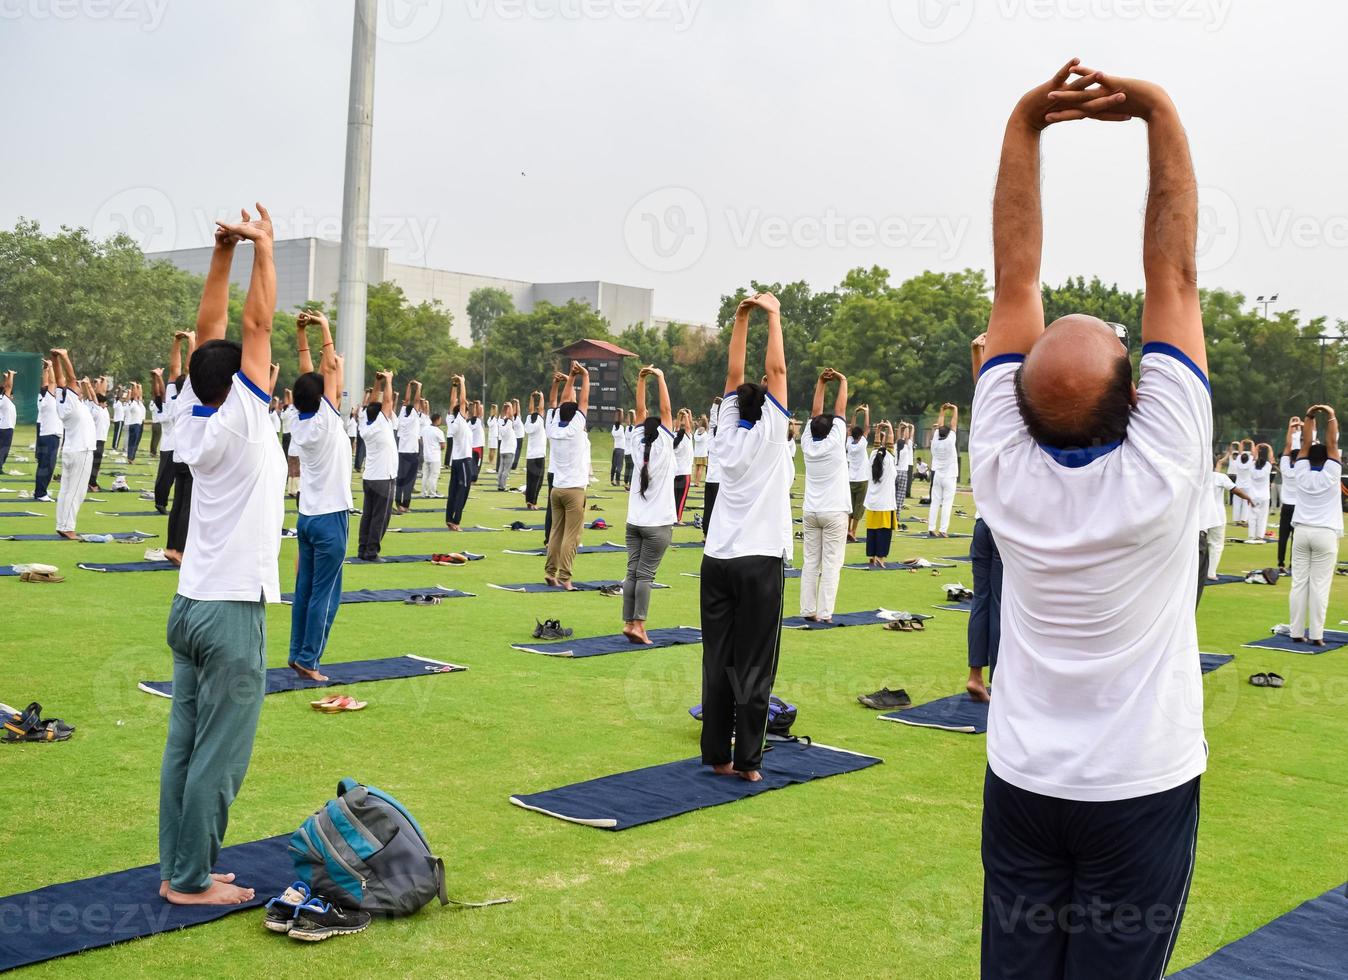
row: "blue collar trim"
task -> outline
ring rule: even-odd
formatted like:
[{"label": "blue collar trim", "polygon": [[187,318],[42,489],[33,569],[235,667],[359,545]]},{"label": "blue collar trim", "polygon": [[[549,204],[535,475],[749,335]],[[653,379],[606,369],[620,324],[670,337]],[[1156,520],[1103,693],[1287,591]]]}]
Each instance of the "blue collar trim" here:
[{"label": "blue collar trim", "polygon": [[197,404],[192,407],[192,415],[195,417],[209,417],[215,414],[219,410],[215,407],[208,406]]},{"label": "blue collar trim", "polygon": [[1110,453],[1121,446],[1122,441],[1118,440],[1110,443],[1092,447],[1068,449],[1062,449],[1045,445],[1041,443],[1038,447],[1060,465],[1070,468],[1081,468]]},{"label": "blue collar trim", "polygon": [[237,379],[242,381],[244,385],[266,404],[270,405],[271,398],[259,387],[255,384],[240,370],[235,376]]},{"label": "blue collar trim", "polygon": [[1152,354],[1162,354],[1174,358],[1193,372],[1211,395],[1211,386],[1207,376],[1188,355],[1173,345],[1156,341],[1144,344],[1142,351],[1143,355]]},{"label": "blue collar trim", "polygon": [[299,420],[308,420],[313,418],[318,412],[301,412],[297,415]]},{"label": "blue collar trim", "polygon": [[984,362],[980,370],[979,375],[980,379],[990,369],[1006,364],[1019,364],[1024,362],[1025,358],[1025,354],[1015,353],[1004,353],[996,356]]},{"label": "blue collar trim", "polygon": [[750,429],[748,430],[754,429],[755,423],[741,419],[738,422],[738,427],[744,429]]}]

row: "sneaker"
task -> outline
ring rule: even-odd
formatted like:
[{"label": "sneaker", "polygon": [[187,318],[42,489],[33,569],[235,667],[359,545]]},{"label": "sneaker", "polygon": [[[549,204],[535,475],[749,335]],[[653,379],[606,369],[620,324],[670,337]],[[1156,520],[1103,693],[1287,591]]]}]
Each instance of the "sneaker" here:
[{"label": "sneaker", "polygon": [[318,942],[333,936],[359,933],[368,927],[372,920],[371,912],[341,909],[316,896],[296,909],[295,917],[287,932],[291,938],[311,942]]},{"label": "sneaker", "polygon": [[163,549],[155,548],[145,549],[143,556],[144,561],[156,562],[166,560]]},{"label": "sneaker", "polygon": [[264,927],[270,931],[281,933],[287,933],[292,925],[298,908],[310,901],[311,895],[308,886],[302,881],[296,881],[280,895],[269,900],[265,907],[266,911],[263,923]]},{"label": "sneaker", "polygon": [[623,587],[621,583],[615,583],[615,584],[602,587],[599,591],[601,595],[610,597],[623,595]]},{"label": "sneaker", "polygon": [[55,502],[55,499],[48,494],[42,495],[44,496],[33,498],[38,502]]},{"label": "sneaker", "polygon": [[550,640],[563,639],[572,636],[573,632],[571,628],[562,627],[559,620],[552,619],[537,624],[533,634],[533,639]]},{"label": "sneaker", "polygon": [[886,709],[901,709],[911,706],[911,700],[904,689],[893,691],[887,688],[883,688],[873,694],[858,696],[857,701],[867,707],[879,710]]}]

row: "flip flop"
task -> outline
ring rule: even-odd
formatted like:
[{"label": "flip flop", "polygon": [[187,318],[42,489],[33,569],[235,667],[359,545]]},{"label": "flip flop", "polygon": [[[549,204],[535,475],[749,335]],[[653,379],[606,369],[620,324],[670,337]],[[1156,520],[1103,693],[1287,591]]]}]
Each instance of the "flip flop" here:
[{"label": "flip flop", "polygon": [[341,696],[336,698],[328,704],[317,708],[322,713],[339,713],[345,711],[358,711],[367,707],[368,702],[359,701],[348,696]]},{"label": "flip flop", "polygon": [[313,708],[321,710],[325,707],[339,700],[343,696],[339,695],[330,695],[321,699],[309,702]]},{"label": "flip flop", "polygon": [[1269,679],[1268,674],[1261,672],[1252,675],[1248,678],[1248,682],[1254,686],[1269,686]]},{"label": "flip flop", "polygon": [[1266,675],[1266,680],[1267,686],[1274,688],[1280,688],[1284,686],[1285,682],[1284,678],[1280,675],[1276,673],[1271,672]]}]

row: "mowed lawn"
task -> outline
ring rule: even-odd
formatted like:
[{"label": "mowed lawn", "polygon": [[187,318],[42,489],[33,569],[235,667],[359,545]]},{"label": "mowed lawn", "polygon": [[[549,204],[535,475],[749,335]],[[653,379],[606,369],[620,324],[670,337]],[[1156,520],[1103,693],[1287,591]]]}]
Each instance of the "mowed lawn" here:
[{"label": "mowed lawn", "polygon": [[[425,609],[382,603],[342,607],[326,657],[331,662],[412,653],[468,665],[470,671],[351,687],[370,707],[334,717],[313,712],[303,691],[267,697],[248,778],[233,808],[227,844],[292,832],[348,775],[396,794],[417,817],[449,867],[450,895],[466,900],[513,895],[515,904],[479,910],[428,908],[411,919],[376,922],[365,934],[312,946],[264,932],[257,909],[205,926],[32,967],[25,977],[366,975],[399,976],[819,976],[965,978],[977,975],[981,905],[979,835],[985,739],[881,722],[854,697],[888,685],[921,702],[963,689],[967,617],[931,609],[948,581],[972,582],[967,564],[937,574],[843,572],[838,611],[884,608],[936,613],[925,634],[892,633],[873,627],[785,635],[776,692],[800,707],[797,733],[884,759],[884,765],[618,833],[575,826],[512,806],[508,797],[697,754],[699,727],[686,710],[700,699],[700,646],[570,661],[512,651],[540,618],[558,617],[579,636],[618,632],[621,600],[592,594],[522,596],[487,586],[541,579],[542,559],[501,553],[541,545],[541,532],[387,535],[386,554],[468,549],[488,556],[463,568],[410,564],[347,568],[346,589],[446,585],[478,594]],[[137,561],[146,545],[0,542],[0,565],[37,560],[61,565],[67,582],[47,587],[0,577],[0,700],[21,707],[34,699],[79,729],[67,744],[0,746],[0,890],[10,893],[156,861],[158,771],[170,702],[137,691],[136,682],[172,676],[164,629],[175,573],[103,575],[74,568],[77,560]],[[1204,680],[1210,765],[1203,782],[1199,856],[1189,908],[1172,968],[1182,967],[1344,880],[1348,854],[1342,830],[1348,726],[1348,653],[1305,656],[1240,648],[1288,619],[1286,582],[1272,588],[1234,584],[1209,590],[1199,614],[1201,649],[1237,657]],[[651,626],[697,625],[699,549],[669,551],[653,601]],[[164,518],[101,518],[96,510],[152,510],[133,494],[107,494],[81,512],[81,531],[149,530],[164,534]],[[607,487],[609,440],[594,436],[596,496],[611,530],[585,532],[585,542],[622,541],[626,496]],[[466,510],[466,525],[542,519],[497,508],[523,506],[520,494],[496,494],[487,468]],[[3,494],[0,510],[39,510],[44,518],[0,519],[0,534],[51,532],[53,507]],[[893,558],[961,555],[968,543],[897,537]],[[274,605],[268,612],[269,665],[286,664],[290,609]],[[1275,563],[1273,548],[1230,545],[1222,565],[1227,572]],[[624,554],[579,556],[578,578],[622,578]],[[1336,578],[1329,624],[1348,616],[1348,580]],[[1245,679],[1259,669],[1285,675],[1284,690],[1254,689]],[[296,544],[281,544],[282,589],[293,583]],[[442,526],[441,514],[410,513],[392,526]],[[149,487],[155,471],[150,459],[129,471],[132,486]],[[31,427],[16,436],[15,453],[30,458]],[[796,613],[799,581],[787,581],[787,613]],[[31,481],[5,476],[0,488],[31,488]],[[34,463],[12,461],[7,468],[31,475]],[[698,540],[697,530],[680,528],[676,541]],[[848,546],[848,561],[864,560],[861,545]],[[103,485],[121,469],[108,460]]]}]

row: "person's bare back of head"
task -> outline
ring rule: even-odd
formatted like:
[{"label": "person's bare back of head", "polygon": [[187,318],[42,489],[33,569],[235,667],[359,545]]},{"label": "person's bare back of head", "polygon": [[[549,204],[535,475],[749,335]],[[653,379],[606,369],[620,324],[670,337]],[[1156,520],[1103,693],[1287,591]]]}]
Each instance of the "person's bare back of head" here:
[{"label": "person's bare back of head", "polygon": [[1128,353],[1112,328],[1100,319],[1084,314],[1070,314],[1055,321],[1033,344],[1017,376],[1017,401],[1030,435],[1043,445],[1064,449],[1109,445],[1123,439],[1136,396]]}]

